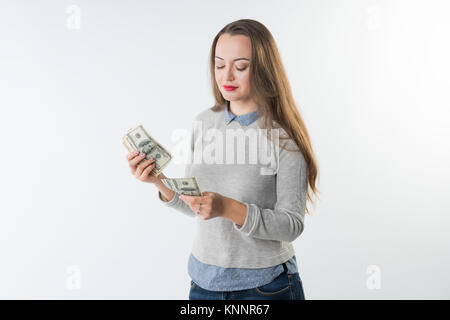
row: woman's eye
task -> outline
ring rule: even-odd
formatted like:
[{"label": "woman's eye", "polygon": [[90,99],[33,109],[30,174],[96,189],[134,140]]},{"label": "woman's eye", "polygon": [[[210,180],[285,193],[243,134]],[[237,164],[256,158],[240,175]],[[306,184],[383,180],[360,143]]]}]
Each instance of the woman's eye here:
[{"label": "woman's eye", "polygon": [[[245,67],[241,69],[239,68],[235,68],[239,71],[243,71],[247,68]],[[224,66],[216,66],[216,69],[220,69],[224,68]]]}]

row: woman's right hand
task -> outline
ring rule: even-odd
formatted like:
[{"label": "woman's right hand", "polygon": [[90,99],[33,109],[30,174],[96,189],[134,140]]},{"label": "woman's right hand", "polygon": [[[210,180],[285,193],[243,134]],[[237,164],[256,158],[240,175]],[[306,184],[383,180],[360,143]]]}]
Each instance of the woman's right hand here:
[{"label": "woman's right hand", "polygon": [[145,160],[145,153],[138,154],[138,152],[134,152],[127,155],[127,159],[132,173],[135,177],[141,181],[149,183],[154,183],[160,181],[162,172],[157,176],[153,176],[149,174],[155,166],[155,159],[151,159]]}]

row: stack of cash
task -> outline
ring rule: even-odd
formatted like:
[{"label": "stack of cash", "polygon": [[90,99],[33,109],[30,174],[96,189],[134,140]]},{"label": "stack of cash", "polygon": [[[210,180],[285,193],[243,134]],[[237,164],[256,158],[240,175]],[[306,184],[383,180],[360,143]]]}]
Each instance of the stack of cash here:
[{"label": "stack of cash", "polygon": [[124,145],[130,153],[137,151],[139,151],[146,154],[145,159],[154,158],[155,160],[155,166],[149,174],[153,176],[158,176],[171,160],[172,156],[166,149],[153,138],[148,134],[141,124],[135,128],[129,129],[123,138],[123,143]]},{"label": "stack of cash", "polygon": [[[140,123],[137,127],[128,130],[128,131],[123,138],[123,143],[124,145],[130,153],[137,151],[147,154],[144,159],[155,158],[155,166],[149,174],[153,176],[158,176],[171,160],[172,156],[166,149],[147,133],[147,132]],[[161,179],[165,186],[173,191],[183,195],[202,196],[199,186],[195,177],[189,177],[187,178]]]},{"label": "stack of cash", "polygon": [[169,179],[171,178],[165,179],[161,179],[161,180],[166,187],[179,194],[191,196],[202,196],[202,194],[198,185],[197,181],[195,177],[190,177],[188,178],[179,178]]}]

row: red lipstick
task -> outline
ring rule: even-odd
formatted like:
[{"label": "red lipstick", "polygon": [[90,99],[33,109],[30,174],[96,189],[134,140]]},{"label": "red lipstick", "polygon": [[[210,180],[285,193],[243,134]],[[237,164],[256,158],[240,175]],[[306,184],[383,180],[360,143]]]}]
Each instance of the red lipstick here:
[{"label": "red lipstick", "polygon": [[236,89],[238,87],[230,86],[224,86],[226,85],[223,86],[226,91],[232,91]]}]

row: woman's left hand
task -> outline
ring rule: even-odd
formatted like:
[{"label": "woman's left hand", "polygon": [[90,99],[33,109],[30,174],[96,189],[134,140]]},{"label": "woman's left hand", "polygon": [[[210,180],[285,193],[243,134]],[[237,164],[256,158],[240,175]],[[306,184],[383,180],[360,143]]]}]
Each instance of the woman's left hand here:
[{"label": "woman's left hand", "polygon": [[195,212],[204,220],[205,220],[217,217],[223,217],[226,209],[227,203],[227,198],[223,196],[218,193],[212,192],[202,192],[202,196],[194,196],[180,195],[180,199],[189,205],[193,212]]}]

